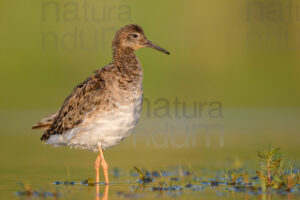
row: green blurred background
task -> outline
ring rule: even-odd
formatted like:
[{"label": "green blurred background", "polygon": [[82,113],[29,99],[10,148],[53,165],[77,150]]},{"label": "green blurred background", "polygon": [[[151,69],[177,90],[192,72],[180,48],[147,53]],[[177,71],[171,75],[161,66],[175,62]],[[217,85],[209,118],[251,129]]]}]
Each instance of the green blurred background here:
[{"label": "green blurred background", "polygon": [[[296,107],[300,105],[299,86],[299,64],[298,53],[300,49],[299,24],[296,10],[299,5],[296,1],[292,3],[284,1],[277,1],[282,8],[282,15],[276,6],[269,5],[269,1],[228,1],[224,2],[214,1],[207,2],[201,1],[167,1],[161,2],[121,1],[77,1],[1,2],[1,82],[2,99],[0,105],[2,109],[34,109],[55,108],[59,106],[72,87],[83,80],[94,70],[104,66],[111,61],[111,41],[116,30],[127,24],[136,23],[141,25],[150,39],[167,49],[172,53],[170,57],[162,55],[149,49],[144,49],[137,52],[145,71],[145,96],[149,98],[164,96],[172,98],[176,96],[189,100],[221,100],[224,105],[232,107]],[[289,12],[288,8],[290,4],[294,5],[295,12]]]},{"label": "green blurred background", "polygon": [[[42,145],[39,140],[40,132],[30,130],[31,126],[42,117],[56,111],[75,85],[81,82],[95,70],[104,66],[111,61],[111,41],[116,30],[127,24],[135,23],[141,25],[149,39],[171,52],[169,57],[151,49],[143,49],[136,52],[144,68],[144,96],[150,101],[152,114],[159,105],[156,101],[161,98],[168,99],[171,117],[148,116],[145,108],[134,137],[126,140],[112,150],[107,151],[107,156],[110,166],[131,169],[133,165],[157,167],[163,167],[190,163],[198,167],[217,168],[236,164],[238,159],[255,167],[255,151],[269,145],[280,146],[291,160],[298,163],[300,104],[300,70],[299,66],[300,38],[300,5],[299,1],[271,0],[184,1],[94,0],[79,0],[5,1],[1,0],[0,5],[0,63],[1,67],[0,84],[1,95],[0,104],[1,121],[0,134],[0,147],[2,156],[0,170],[1,176],[12,182],[19,179],[35,181],[47,171],[49,176],[59,178],[65,175],[67,166],[80,178],[93,174],[93,160],[95,155],[84,151],[67,151],[63,148],[57,149]],[[189,144],[181,148],[170,145],[171,137],[167,137],[168,145],[158,148],[146,135],[157,131],[156,140],[162,140],[164,134],[154,128],[163,129],[165,124],[175,127],[175,131],[166,131],[170,135],[179,131],[179,138],[186,137],[186,125],[190,127],[194,124],[203,123],[208,126],[216,124],[222,128],[222,136],[218,135],[220,131],[212,131],[211,139],[206,132],[195,129],[193,133],[197,135],[197,145]],[[174,117],[174,103],[176,98],[184,103],[191,114],[194,109],[194,104],[202,103],[206,104],[196,117],[192,119]],[[221,106],[218,117],[210,117],[211,102],[219,102]]]}]

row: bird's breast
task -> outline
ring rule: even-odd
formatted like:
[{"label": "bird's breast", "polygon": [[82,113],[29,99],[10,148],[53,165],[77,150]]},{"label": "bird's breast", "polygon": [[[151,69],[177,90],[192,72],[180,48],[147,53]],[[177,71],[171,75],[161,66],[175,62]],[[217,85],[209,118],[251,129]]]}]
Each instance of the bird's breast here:
[{"label": "bird's breast", "polygon": [[143,97],[141,90],[138,94],[138,91],[133,97],[131,102],[116,102],[116,106],[113,110],[105,112],[95,112],[88,118],[84,121],[80,127],[78,127],[76,132],[73,131],[72,138],[69,143],[76,144],[81,143],[81,145],[86,144],[92,145],[94,147],[98,145],[101,145],[103,149],[106,149],[117,144],[126,137],[130,135],[133,131],[135,127],[139,120],[142,107],[142,103]]}]

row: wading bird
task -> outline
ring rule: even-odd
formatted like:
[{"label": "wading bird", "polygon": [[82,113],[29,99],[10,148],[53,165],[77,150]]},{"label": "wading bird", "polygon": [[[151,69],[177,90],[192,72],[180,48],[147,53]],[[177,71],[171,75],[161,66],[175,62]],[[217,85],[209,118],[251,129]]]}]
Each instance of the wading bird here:
[{"label": "wading bird", "polygon": [[143,29],[137,25],[128,25],[117,31],[112,43],[113,51],[113,61],[109,64],[101,69],[97,70],[92,76],[87,78],[84,82],[76,86],[71,93],[65,100],[58,112],[50,116],[46,117],[32,127],[35,129],[46,129],[41,138],[47,144],[58,146],[66,146],[90,150],[99,153],[95,161],[96,179],[96,183],[99,183],[99,167],[102,166],[106,184],[109,184],[108,173],[108,166],[102,151],[117,144],[132,133],[139,119],[142,107],[143,91],[142,83],[143,79],[143,71],[140,63],[134,52],[138,49],[145,47],[149,47],[160,51],[169,54],[169,52],[149,41],[145,35]]}]

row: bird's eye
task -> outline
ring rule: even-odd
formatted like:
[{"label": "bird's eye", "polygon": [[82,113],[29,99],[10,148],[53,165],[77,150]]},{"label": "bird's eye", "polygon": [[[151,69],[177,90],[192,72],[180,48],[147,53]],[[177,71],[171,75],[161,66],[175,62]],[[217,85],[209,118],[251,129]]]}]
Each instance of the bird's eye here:
[{"label": "bird's eye", "polygon": [[136,38],[139,36],[136,34],[132,34],[133,37]]}]

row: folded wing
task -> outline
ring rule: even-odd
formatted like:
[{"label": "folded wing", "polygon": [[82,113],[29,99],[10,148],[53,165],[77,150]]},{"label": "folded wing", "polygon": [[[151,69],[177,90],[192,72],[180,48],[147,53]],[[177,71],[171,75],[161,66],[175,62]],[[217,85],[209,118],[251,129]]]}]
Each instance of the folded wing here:
[{"label": "folded wing", "polygon": [[102,101],[106,101],[107,98],[104,93],[105,87],[105,81],[103,76],[105,76],[106,70],[101,70],[101,72],[97,72],[94,76],[88,78],[82,83],[76,86],[71,94],[67,97],[58,113],[43,119],[32,128],[37,129],[47,129],[41,138],[41,140],[46,140],[52,135],[59,134],[63,134],[67,131],[74,128],[80,124],[84,119],[88,113],[92,111],[95,107],[100,105]]}]

